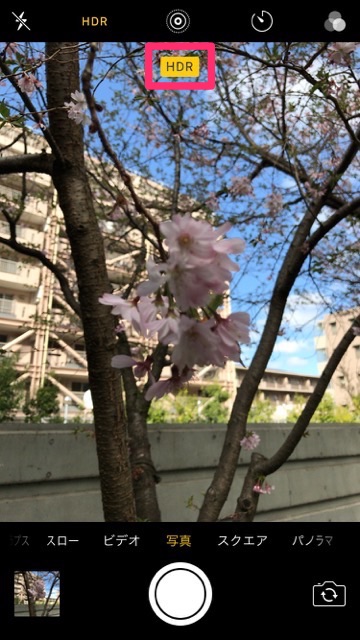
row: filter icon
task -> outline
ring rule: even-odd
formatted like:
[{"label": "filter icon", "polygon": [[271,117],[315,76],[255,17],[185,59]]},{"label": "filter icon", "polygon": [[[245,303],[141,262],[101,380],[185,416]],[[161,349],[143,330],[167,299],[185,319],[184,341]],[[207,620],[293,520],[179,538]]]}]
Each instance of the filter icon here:
[{"label": "filter icon", "polygon": [[329,14],[328,18],[325,22],[324,25],[326,30],[331,32],[334,31],[339,32],[343,31],[346,27],[346,23],[344,19],[342,17],[340,12],[334,11]]}]

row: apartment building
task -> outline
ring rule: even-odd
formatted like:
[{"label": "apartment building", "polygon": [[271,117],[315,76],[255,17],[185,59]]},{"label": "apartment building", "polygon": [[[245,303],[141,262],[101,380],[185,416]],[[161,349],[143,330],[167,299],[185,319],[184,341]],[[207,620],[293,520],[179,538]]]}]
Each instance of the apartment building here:
[{"label": "apartment building", "polygon": [[[333,396],[336,403],[340,405],[347,406],[351,405],[351,398],[360,394],[360,336],[356,336],[342,359],[333,376],[329,389]],[[323,370],[333,351],[344,335],[349,328],[354,318],[360,313],[360,307],[335,313],[326,315],[318,325],[320,333],[315,339],[315,344],[317,352],[319,373]]]},{"label": "apartment building", "polygon": [[26,587],[24,574],[26,573],[27,580],[29,587],[36,579],[36,573],[29,571],[14,571],[14,596],[15,600],[19,603],[23,603],[28,604],[28,599]]},{"label": "apartment building", "polygon": [[[258,387],[258,396],[260,400],[268,400],[275,405],[275,410],[273,419],[281,421],[286,419],[288,412],[293,408],[295,398],[302,398],[305,402],[313,392],[319,378],[318,376],[303,374],[272,369],[266,369]],[[245,375],[246,369],[240,365],[236,365],[236,374],[237,386],[241,383]]]}]

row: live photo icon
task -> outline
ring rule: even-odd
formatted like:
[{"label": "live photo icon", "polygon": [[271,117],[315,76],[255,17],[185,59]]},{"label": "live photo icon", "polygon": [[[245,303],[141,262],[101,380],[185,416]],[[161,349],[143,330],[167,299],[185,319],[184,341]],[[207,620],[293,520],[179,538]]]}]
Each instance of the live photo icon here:
[{"label": "live photo icon", "polygon": [[313,586],[313,607],[342,607],[346,606],[346,585],[339,585],[332,581],[326,581]]}]

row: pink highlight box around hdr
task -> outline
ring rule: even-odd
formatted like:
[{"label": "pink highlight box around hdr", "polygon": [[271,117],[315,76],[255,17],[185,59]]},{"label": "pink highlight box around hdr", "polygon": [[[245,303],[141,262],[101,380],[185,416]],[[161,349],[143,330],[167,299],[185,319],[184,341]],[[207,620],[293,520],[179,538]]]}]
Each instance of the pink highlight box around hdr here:
[{"label": "pink highlight box around hdr", "polygon": [[[155,42],[155,43],[145,43],[145,85],[146,89],[151,90],[155,89],[159,90],[174,89],[181,90],[185,89],[198,90],[210,90],[215,88],[215,43],[187,42]],[[208,61],[208,76],[206,81],[196,81],[192,82],[186,81],[171,81],[157,82],[153,80],[153,51],[163,51],[165,50],[175,51],[178,50],[192,50],[207,51]]]}]

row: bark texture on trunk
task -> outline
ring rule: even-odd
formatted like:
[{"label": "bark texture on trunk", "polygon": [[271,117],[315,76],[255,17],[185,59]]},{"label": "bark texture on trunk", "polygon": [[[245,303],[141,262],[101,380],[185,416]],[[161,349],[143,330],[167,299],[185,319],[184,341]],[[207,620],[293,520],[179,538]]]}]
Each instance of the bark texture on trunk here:
[{"label": "bark texture on trunk", "polygon": [[106,521],[134,521],[136,517],[128,450],[125,414],[122,398],[120,373],[111,367],[111,356],[116,354],[116,340],[114,330],[114,318],[107,307],[98,302],[100,295],[111,290],[107,274],[103,241],[97,222],[93,199],[85,168],[83,134],[83,128],[68,117],[67,110],[63,108],[64,103],[72,100],[71,93],[79,89],[79,64],[77,43],[55,42],[46,44],[47,64],[47,93],[51,133],[62,154],[63,160],[55,160],[53,167],[53,178],[64,218],[77,277],[78,290],[88,363],[89,381],[93,400],[95,429],[104,517]]}]

